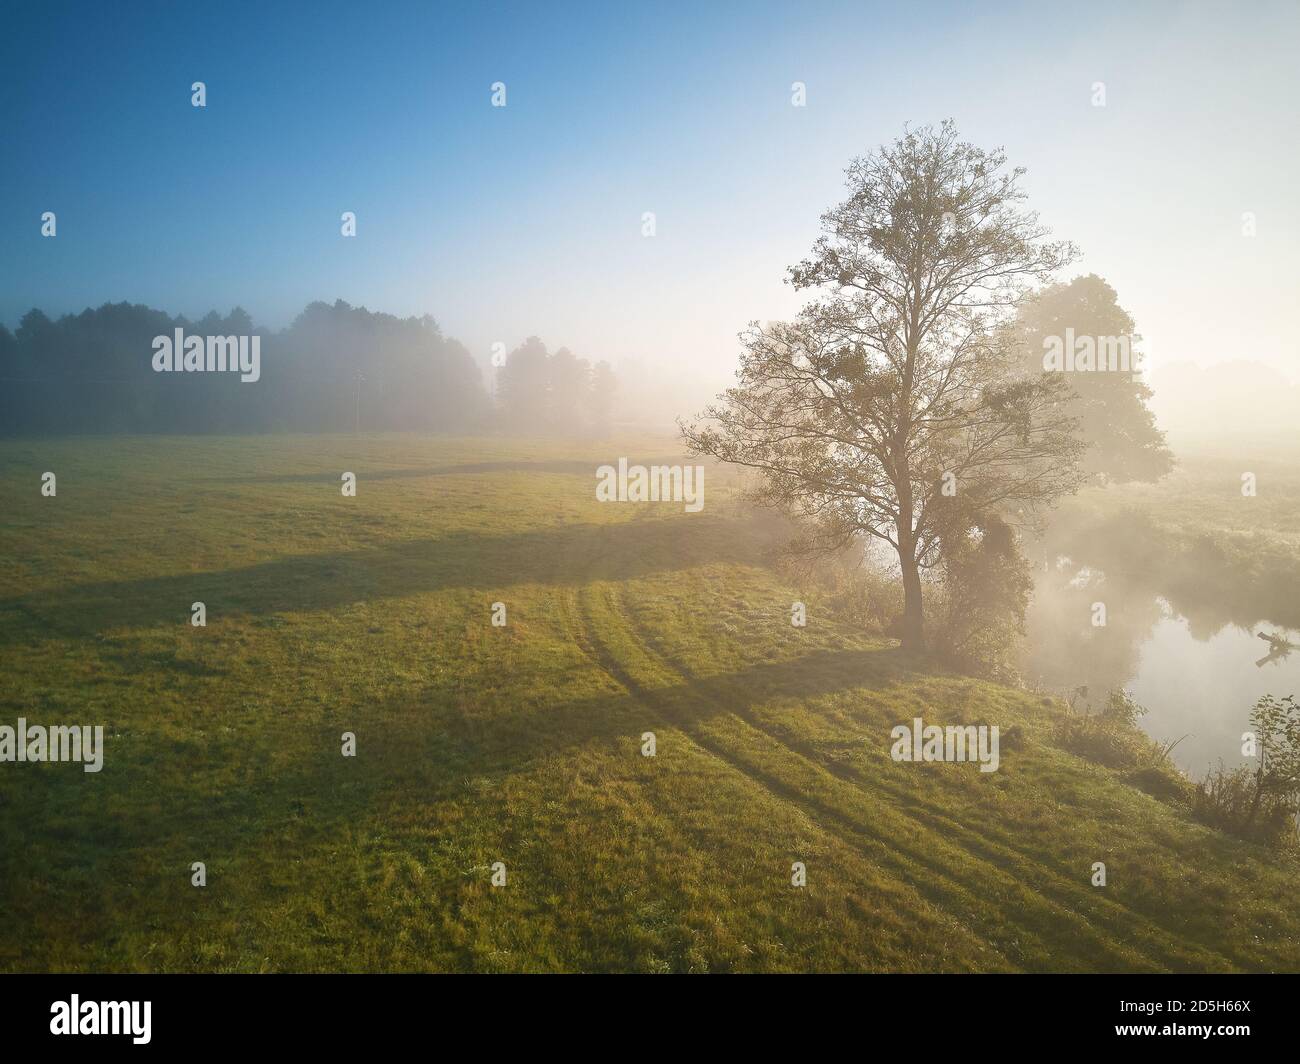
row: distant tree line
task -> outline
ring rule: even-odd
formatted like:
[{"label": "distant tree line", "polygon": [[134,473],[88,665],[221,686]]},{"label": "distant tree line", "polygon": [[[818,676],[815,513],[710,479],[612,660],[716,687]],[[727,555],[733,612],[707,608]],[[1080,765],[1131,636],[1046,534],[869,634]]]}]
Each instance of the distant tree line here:
[{"label": "distant tree line", "polygon": [[[592,368],[563,349],[550,356],[539,340],[529,339],[499,371],[500,410],[489,395],[479,366],[460,341],[444,336],[431,316],[401,318],[341,302],[313,302],[283,331],[258,329],[242,308],[193,320],[140,305],[115,303],[54,319],[33,308],[13,331],[0,324],[0,434],[409,431],[475,432],[504,427],[531,432],[566,432],[607,427],[614,378],[606,363]],[[258,379],[245,383],[238,372],[156,372],[156,337],[174,337],[179,328],[185,337],[258,337],[260,356]],[[540,350],[541,374],[528,369]]]},{"label": "distant tree line", "polygon": [[496,395],[504,422],[511,431],[533,434],[580,434],[605,435],[609,432],[616,384],[614,373],[607,362],[601,361],[592,366],[587,360],[575,357],[566,347],[550,353],[538,337],[532,336],[510,353],[505,363],[497,370]]}]

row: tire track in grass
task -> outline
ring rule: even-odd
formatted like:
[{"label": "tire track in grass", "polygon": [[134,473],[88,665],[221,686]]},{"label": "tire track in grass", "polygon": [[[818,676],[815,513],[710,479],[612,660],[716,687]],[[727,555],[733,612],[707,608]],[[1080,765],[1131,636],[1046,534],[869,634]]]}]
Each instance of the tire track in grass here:
[{"label": "tire track in grass", "polygon": [[[968,861],[974,860],[973,850],[991,874],[1002,880],[1016,895],[1015,904],[1024,911],[1039,911],[1051,917],[1048,934],[1053,940],[1061,937],[1060,927],[1073,927],[1075,935],[1060,944],[1072,954],[1078,954],[1080,945],[1091,942],[1093,947],[1114,958],[1107,963],[1155,965],[1158,956],[1166,967],[1232,967],[1231,961],[1196,944],[1190,948],[1166,941],[1152,931],[1159,926],[1119,904],[1113,910],[1122,915],[1126,937],[1122,942],[1094,927],[1086,916],[1070,907],[1077,901],[1052,897],[1027,885],[1026,878],[1008,874],[1005,864],[1025,866],[1022,856],[979,844],[979,838],[953,820],[946,823],[954,833],[966,836],[969,850],[951,845],[943,834],[929,836],[936,845]],[[744,701],[744,692],[737,690],[739,698],[726,699],[730,713],[774,745],[779,752],[798,756],[813,786],[826,783],[818,771],[853,787],[853,797],[862,797],[862,780],[845,775],[844,766],[827,767],[813,751],[794,749],[788,736],[775,732],[735,703]],[[903,840],[924,834],[927,827],[890,802],[876,811],[889,813],[899,826],[892,834],[895,846],[903,850]],[[665,669],[675,671],[667,656],[655,647],[642,626],[637,634],[646,652],[661,660]],[[617,613],[638,623],[624,600]],[[1143,952],[1134,955],[1130,939],[1135,937],[1143,942]],[[840,808],[835,809],[862,830],[863,824]],[[952,878],[952,869],[931,865],[931,870],[942,870]],[[1099,959],[1086,955],[1083,959],[1095,967]],[[912,850],[911,858],[925,863],[921,854]],[[1038,870],[1031,860],[1029,870]]]},{"label": "tire track in grass", "polygon": [[[893,843],[872,833],[870,829],[777,776],[741,758],[718,739],[690,726],[690,715],[670,703],[669,692],[646,687],[632,676],[605,639],[596,634],[597,627],[588,607],[583,606],[592,654],[605,671],[696,745],[777,798],[799,809],[815,827],[841,843],[851,843],[883,870],[888,868],[898,884],[914,892],[935,914],[957,920],[972,938],[990,948],[1010,967],[1024,967],[1026,959],[1012,959],[999,942],[1016,943],[1018,953],[1024,953],[1022,941],[1033,940],[1039,963],[1054,955],[1051,946],[1031,929],[1009,923],[1000,915],[992,923],[995,930],[979,933],[972,930],[977,925],[990,926],[988,910],[972,887],[952,875],[949,869],[917,852],[901,853]],[[1117,958],[1117,962],[1131,968],[1132,958]],[[915,865],[931,874],[918,877]],[[596,594],[595,587],[585,588],[581,594]],[[606,606],[611,605],[609,594],[605,594]],[[637,639],[632,642],[646,652]],[[1099,941],[1107,949],[1111,944]]]},{"label": "tire track in grass", "polygon": [[[847,846],[843,831],[830,828],[798,802],[798,794],[777,782],[756,778],[750,770],[738,764],[714,742],[684,727],[676,714],[664,714],[661,701],[631,677],[608,645],[595,634],[599,626],[584,598],[592,588],[588,587],[579,592],[565,592],[562,608],[566,613],[572,610],[571,625],[577,645],[594,664],[646,707],[650,718],[675,731],[702,755],[722,764],[728,771],[735,772],[751,786],[758,786],[772,801],[795,808],[818,833],[836,847]],[[883,890],[898,908],[925,917],[937,932],[957,926],[968,932],[945,898],[919,891],[909,877],[897,875],[887,879],[884,866],[893,862],[881,861],[873,868],[871,860],[864,855],[866,867],[882,877],[877,895]],[[1017,970],[1018,964],[981,935],[978,939],[981,955],[964,958],[970,970]],[[850,894],[845,901],[850,909],[874,921],[880,920],[856,898]]]},{"label": "tire track in grass", "polygon": [[[948,835],[960,838],[965,848],[957,851],[980,860],[1001,876],[1008,876],[1007,865],[1017,870],[1010,879],[1022,895],[1046,901],[1056,916],[1110,952],[1116,945],[1111,937],[1103,937],[1083,914],[1072,907],[1087,901],[1109,910],[1123,926],[1120,930],[1143,941],[1143,946],[1159,955],[1168,967],[1236,969],[1233,959],[1197,942],[1189,951],[1153,932],[1152,928],[1176,940],[1182,932],[1133,909],[1114,897],[1090,894],[1064,880],[1034,881],[1033,872],[1041,872],[1045,866],[1031,855],[1012,846],[992,842],[909,793],[874,779],[867,781],[852,768],[824,760],[814,746],[773,729],[745,707],[746,695],[737,682],[721,677],[707,681],[735,692],[727,701],[727,710],[746,725],[783,749],[792,752],[813,771],[821,771],[850,786],[859,797],[866,785],[903,804],[889,806],[895,815],[909,822],[914,834],[921,832],[939,833],[945,843]],[[664,669],[689,682],[703,682],[686,667],[671,660],[654,635],[627,602],[623,594],[614,613],[626,617],[633,634],[646,653],[659,661]],[[899,838],[907,838],[907,832],[899,832]]]}]

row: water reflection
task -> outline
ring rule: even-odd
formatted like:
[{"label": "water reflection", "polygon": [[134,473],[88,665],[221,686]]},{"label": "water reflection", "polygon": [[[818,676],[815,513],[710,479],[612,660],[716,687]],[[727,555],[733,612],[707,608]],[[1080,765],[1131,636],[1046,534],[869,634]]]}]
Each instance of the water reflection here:
[{"label": "water reflection", "polygon": [[[1180,740],[1170,756],[1195,779],[1219,759],[1229,766],[1242,762],[1241,741],[1252,705],[1263,694],[1287,695],[1300,691],[1300,631],[1275,625],[1239,602],[1224,605],[1181,588],[1177,596],[1165,595],[1133,578],[1119,577],[1061,556],[1038,560],[1033,598],[1027,616],[1028,638],[1022,665],[1027,682],[1071,699],[1080,711],[1101,710],[1111,689],[1124,688],[1149,711],[1140,723],[1161,744]],[[1097,602],[1105,606],[1105,626],[1093,626]]]}]

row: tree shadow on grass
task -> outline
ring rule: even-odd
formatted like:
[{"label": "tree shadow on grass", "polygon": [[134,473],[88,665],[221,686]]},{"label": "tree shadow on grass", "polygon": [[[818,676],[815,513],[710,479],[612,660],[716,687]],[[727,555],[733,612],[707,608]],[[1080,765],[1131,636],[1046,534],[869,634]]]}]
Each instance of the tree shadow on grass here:
[{"label": "tree shadow on grass", "polygon": [[[618,456],[612,452],[608,460],[550,460],[540,461],[512,460],[367,471],[364,466],[350,467],[362,484],[366,481],[457,475],[477,475],[497,473],[526,473],[580,475],[591,478],[594,487],[597,468],[603,464],[616,464]],[[291,474],[275,474],[204,478],[225,483],[256,484],[297,483],[338,483],[342,470]],[[684,453],[672,456],[634,460],[645,465],[680,464],[691,460]]]},{"label": "tree shadow on grass", "polygon": [[[75,772],[35,774],[0,827],[0,844],[15,857],[0,874],[0,888],[20,918],[74,889],[79,902],[79,951],[99,964],[122,920],[153,919],[162,934],[181,934],[194,918],[188,863],[203,853],[217,875],[265,874],[267,852],[288,852],[305,874],[328,875],[332,896],[366,889],[357,877],[377,869],[384,855],[404,854],[425,863],[445,845],[473,860],[485,838],[471,824],[462,832],[447,832],[474,806],[478,819],[512,831],[508,779],[537,773],[535,786],[550,787],[557,778],[550,763],[594,764],[574,752],[594,748],[639,764],[642,731],[657,730],[663,754],[735,702],[737,686],[759,699],[785,696],[810,698],[858,686],[884,684],[908,671],[897,650],[824,651],[642,692],[617,691],[532,705],[501,691],[493,702],[460,709],[448,705],[442,688],[413,691],[356,713],[347,725],[357,736],[358,757],[340,757],[339,727],[314,720],[300,728],[291,758],[268,756],[268,747],[284,748],[284,720],[206,757],[187,754],[188,771],[182,776],[162,771],[153,742],[117,750],[108,736],[102,777]],[[564,781],[552,798],[530,804],[528,815],[542,817],[556,831],[573,812]],[[278,881],[264,888],[265,905],[295,908],[294,888],[308,905],[313,888]],[[669,721],[656,702],[678,707]],[[49,884],[49,867],[59,868],[59,883]],[[106,822],[102,810],[109,804],[119,813]],[[45,829],[49,819],[58,821],[57,834]]]},{"label": "tree shadow on grass", "polygon": [[594,525],[588,524],[502,535],[466,533],[350,551],[293,556],[242,568],[124,581],[105,581],[0,600],[0,645],[54,638],[73,640],[92,638],[112,630],[188,623],[192,602],[204,602],[210,624],[223,617],[329,610],[355,603],[453,589],[475,589],[494,593],[519,584],[577,586],[594,579],[633,579],[724,561],[758,563],[760,534],[744,522],[705,514]]},{"label": "tree shadow on grass", "polygon": [[[279,824],[310,818],[323,830],[331,821],[373,816],[377,810],[470,799],[497,783],[588,746],[625,746],[628,759],[640,757],[641,734],[648,729],[660,732],[661,751],[672,730],[694,739],[698,726],[737,707],[737,690],[745,691],[745,707],[778,698],[812,699],[857,687],[882,688],[906,679],[912,668],[897,647],[864,650],[828,650],[648,690],[611,692],[538,704],[498,691],[490,702],[462,709],[447,705],[445,689],[414,692],[348,715],[348,728],[357,735],[358,757],[341,758],[338,726],[313,722],[301,728],[302,752],[295,771],[285,772],[283,760],[267,757],[266,746],[283,743],[283,719],[262,734],[250,734],[207,766],[194,760],[183,793],[166,794],[161,818],[146,823],[130,816],[116,827],[116,845],[149,847],[155,837],[202,835],[222,839],[222,847],[262,844],[261,834]],[[152,779],[153,754],[134,764],[115,756],[113,737],[107,737],[104,758],[114,774],[103,781],[124,793],[114,800],[156,803],[159,782]],[[78,773],[45,774],[32,789],[79,787],[95,809],[107,798]],[[239,786],[214,786],[203,781],[209,767],[221,775],[231,770],[230,758],[248,761],[236,774]],[[101,830],[95,815],[89,817],[85,830]],[[131,749],[144,751],[138,738]]]}]

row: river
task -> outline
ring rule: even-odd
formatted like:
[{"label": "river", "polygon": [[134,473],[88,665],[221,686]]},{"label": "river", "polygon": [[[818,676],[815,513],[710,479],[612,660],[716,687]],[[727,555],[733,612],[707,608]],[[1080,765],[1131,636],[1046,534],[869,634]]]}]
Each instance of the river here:
[{"label": "river", "polygon": [[[1300,631],[1274,624],[1262,615],[1249,622],[1236,605],[1233,618],[1212,602],[1197,602],[1182,614],[1159,591],[1112,578],[1100,570],[1083,566],[1063,557],[1037,568],[1033,598],[1027,616],[1027,648],[1022,667],[1027,683],[1073,699],[1077,709],[1099,711],[1111,690],[1123,688],[1147,711],[1139,723],[1152,738],[1165,745],[1179,740],[1169,756],[1192,778],[1200,778],[1220,760],[1229,767],[1244,762],[1240,747],[1253,703],[1263,694],[1300,695]],[[1297,645],[1293,652],[1272,654],[1258,632],[1278,633]],[[1095,605],[1105,606],[1104,624],[1093,624],[1101,616]]]}]

